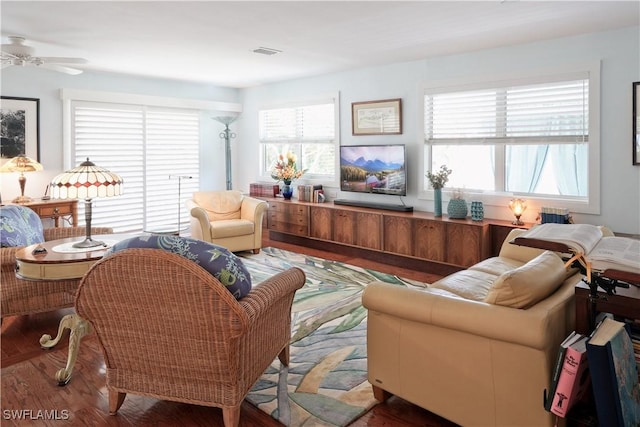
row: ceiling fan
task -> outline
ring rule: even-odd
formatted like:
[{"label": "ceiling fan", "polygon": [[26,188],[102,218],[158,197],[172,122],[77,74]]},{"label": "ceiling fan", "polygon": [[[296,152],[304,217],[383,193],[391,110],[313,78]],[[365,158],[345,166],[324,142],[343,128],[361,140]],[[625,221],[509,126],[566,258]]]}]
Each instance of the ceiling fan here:
[{"label": "ceiling fan", "polygon": [[62,64],[83,64],[88,61],[83,58],[59,57],[45,57],[33,56],[33,47],[29,46],[25,44],[25,38],[17,36],[8,36],[9,44],[1,44],[1,50],[0,59],[2,68],[10,66],[35,66],[57,71],[73,75],[81,74],[83,71],[79,69],[66,66]]}]

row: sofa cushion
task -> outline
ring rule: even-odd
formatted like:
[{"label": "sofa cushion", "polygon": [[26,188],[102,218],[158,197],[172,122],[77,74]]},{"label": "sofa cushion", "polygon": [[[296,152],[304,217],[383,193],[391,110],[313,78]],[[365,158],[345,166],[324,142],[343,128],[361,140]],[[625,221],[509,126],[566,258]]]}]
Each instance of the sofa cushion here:
[{"label": "sofa cushion", "polygon": [[124,240],[117,243],[109,250],[107,254],[130,248],[148,248],[165,250],[182,256],[198,264],[215,277],[233,294],[236,299],[240,299],[251,291],[251,278],[248,271],[240,259],[226,248],[204,241],[177,236],[155,235],[145,235]]},{"label": "sofa cushion", "polygon": [[525,262],[520,261],[513,259],[502,257],[493,257],[484,260],[468,268],[471,270],[481,271],[498,276],[506,272],[522,266]]},{"label": "sofa cushion", "polygon": [[556,254],[550,251],[546,251],[520,267],[501,274],[490,289],[484,301],[488,303],[516,308],[528,308],[553,293],[565,280],[566,272],[562,259]]},{"label": "sofa cushion", "polygon": [[439,280],[432,284],[430,288],[437,289],[441,289],[457,295],[466,299],[477,301],[483,301],[487,295],[489,290],[498,276],[496,274],[492,274],[482,271],[468,269],[454,273]]},{"label": "sofa cushion", "polygon": [[237,219],[241,218],[241,208],[243,197],[241,191],[212,191],[208,192],[194,192],[193,199],[195,203],[207,211],[207,214],[210,221]]},{"label": "sofa cushion", "polygon": [[0,207],[0,247],[12,247],[27,246],[44,242],[43,228],[41,219],[34,211],[27,207],[18,205],[8,205]]},{"label": "sofa cushion", "polygon": [[235,237],[254,234],[255,225],[252,221],[240,219],[235,219],[231,220],[220,220],[211,222],[211,237],[214,239],[218,239],[230,237]]}]

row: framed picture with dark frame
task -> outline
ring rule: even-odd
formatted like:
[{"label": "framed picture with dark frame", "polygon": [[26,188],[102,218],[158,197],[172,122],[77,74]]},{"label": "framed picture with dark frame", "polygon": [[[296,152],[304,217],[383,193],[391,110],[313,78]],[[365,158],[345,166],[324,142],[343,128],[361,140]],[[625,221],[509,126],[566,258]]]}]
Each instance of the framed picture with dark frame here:
[{"label": "framed picture with dark frame", "polygon": [[0,123],[1,151],[0,155],[2,162],[22,154],[34,159],[40,162],[39,103],[39,99],[35,98],[28,98],[0,96]]},{"label": "framed picture with dark frame", "polygon": [[633,119],[632,134],[633,165],[640,165],[640,82],[634,82],[632,86],[633,88],[633,106],[632,117]]},{"label": "framed picture with dark frame", "polygon": [[359,135],[379,135],[402,134],[402,117],[401,98],[396,99],[390,99],[373,101],[357,102],[352,103],[352,133],[354,136]]}]

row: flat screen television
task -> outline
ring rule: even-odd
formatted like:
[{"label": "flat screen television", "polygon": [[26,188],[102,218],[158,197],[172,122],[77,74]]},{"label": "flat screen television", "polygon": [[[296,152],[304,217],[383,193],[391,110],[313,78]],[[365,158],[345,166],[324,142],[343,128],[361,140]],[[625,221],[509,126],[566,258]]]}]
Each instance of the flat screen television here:
[{"label": "flat screen television", "polygon": [[340,146],[340,168],[341,190],[343,191],[406,196],[406,158],[405,145],[370,145]]}]

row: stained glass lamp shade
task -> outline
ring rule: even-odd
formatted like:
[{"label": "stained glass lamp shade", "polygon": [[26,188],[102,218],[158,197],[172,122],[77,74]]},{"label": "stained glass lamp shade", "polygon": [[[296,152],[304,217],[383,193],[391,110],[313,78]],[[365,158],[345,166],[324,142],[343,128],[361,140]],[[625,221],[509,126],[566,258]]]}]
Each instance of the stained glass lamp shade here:
[{"label": "stained glass lamp shade", "polygon": [[24,192],[26,183],[26,177],[24,176],[24,172],[42,171],[43,167],[40,163],[26,156],[21,155],[15,157],[8,161],[0,168],[0,172],[20,172],[19,181],[21,195],[13,200],[11,201],[14,203],[26,203],[32,201],[31,198],[24,196]]},{"label": "stained glass lamp shade", "polygon": [[96,165],[88,159],[78,166],[55,177],[51,182],[51,197],[57,199],[84,199],[85,203],[85,213],[86,237],[84,241],[75,243],[72,247],[81,248],[89,248],[97,246],[104,246],[103,242],[92,240],[91,235],[92,199],[98,197],[107,197],[118,196],[123,193],[123,181],[120,176]]}]

